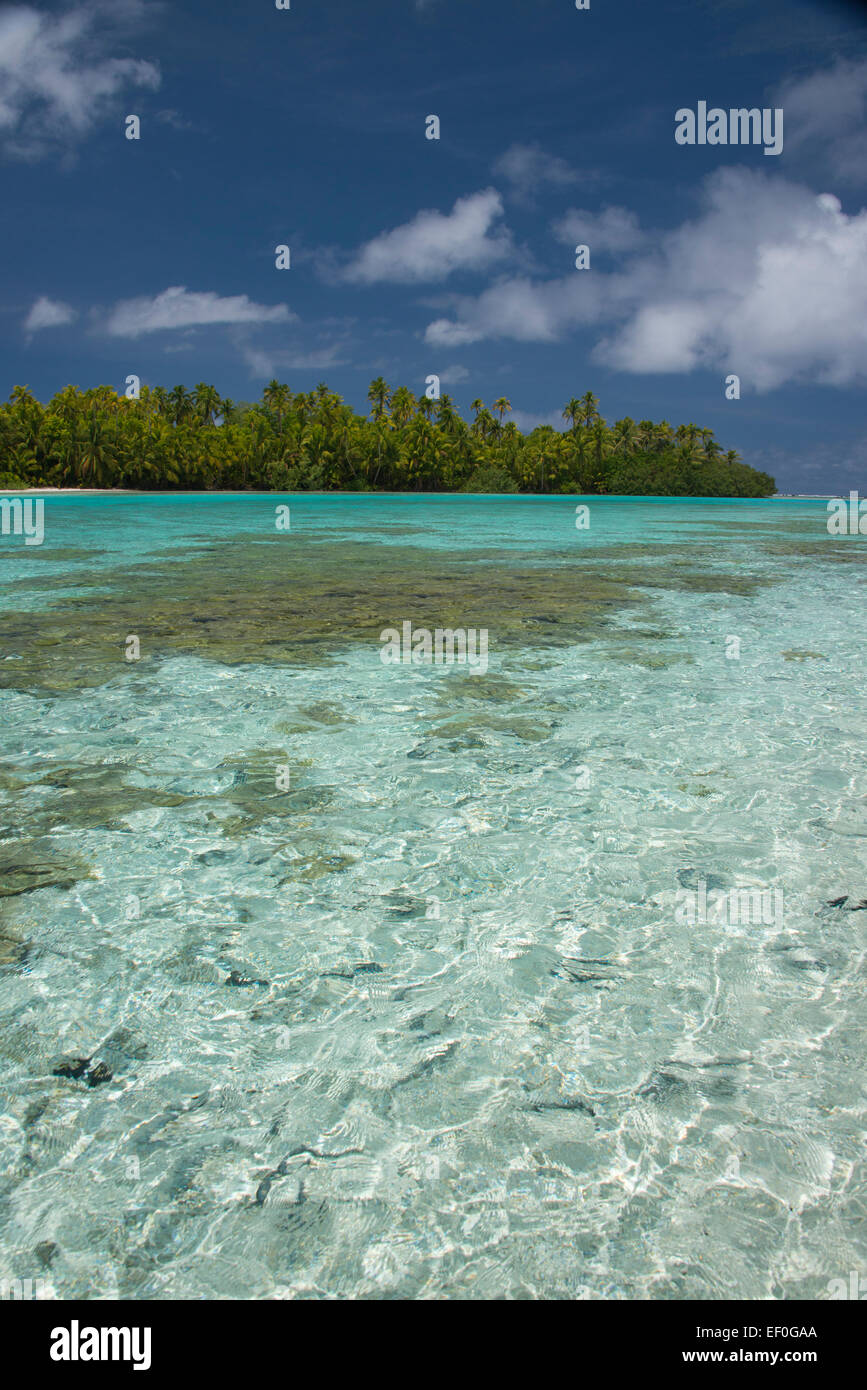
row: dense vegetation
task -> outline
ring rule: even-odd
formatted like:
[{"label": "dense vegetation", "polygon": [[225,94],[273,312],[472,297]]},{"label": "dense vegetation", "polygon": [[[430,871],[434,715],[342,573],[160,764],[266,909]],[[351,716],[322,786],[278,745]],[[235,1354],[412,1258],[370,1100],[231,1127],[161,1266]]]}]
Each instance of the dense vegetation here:
[{"label": "dense vegetation", "polygon": [[569,401],[562,414],[569,427],[563,433],[545,425],[524,436],[506,417],[513,407],[502,397],[488,410],[481,401],[472,402],[476,420],[469,426],[456,411],[449,396],[417,399],[405,386],[393,390],[379,377],[369,388],[370,416],[363,418],[324,385],[309,393],[295,394],[275,380],[265,388],[260,402],[235,404],[209,386],[142,389],[139,399],[129,399],[104,386],[83,392],[69,385],[43,407],[25,387],[15,387],[8,404],[0,406],[0,488],[59,486],[114,487],[161,490],[383,490],[398,491],[545,492],[764,497],[775,492],[774,479],[743,464],[734,450],[723,453],[712,432],[692,424],[677,426],[626,417],[609,426],[601,416],[593,393]]}]

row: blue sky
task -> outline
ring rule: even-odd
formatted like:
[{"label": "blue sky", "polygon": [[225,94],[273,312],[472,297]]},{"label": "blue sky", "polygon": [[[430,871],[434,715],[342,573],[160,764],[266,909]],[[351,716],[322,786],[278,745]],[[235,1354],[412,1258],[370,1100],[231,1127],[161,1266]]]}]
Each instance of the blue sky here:
[{"label": "blue sky", "polygon": [[[585,12],[566,0],[293,0],[287,12],[268,0],[86,0],[0,7],[0,396],[25,383],[43,400],[67,384],[122,386],[131,372],[154,385],[209,381],[236,400],[254,398],[273,375],[304,391],[324,380],[361,410],[374,375],[421,392],[433,372],[467,416],[472,399],[508,396],[520,428],[559,419],[565,400],[593,389],[609,422],[624,415],[706,425],[787,491],[867,490],[867,21],[863,7],[830,0],[593,0]],[[754,145],[679,145],[674,139],[676,110],[715,107],[783,108],[785,144],[777,157]],[[576,244],[590,245],[590,270],[575,269]],[[725,400],[727,374],[740,376],[741,399]],[[129,113],[141,118],[141,140],[124,138]],[[275,268],[277,245],[291,247],[291,270]],[[441,139],[426,139],[427,116],[440,117]]]}]

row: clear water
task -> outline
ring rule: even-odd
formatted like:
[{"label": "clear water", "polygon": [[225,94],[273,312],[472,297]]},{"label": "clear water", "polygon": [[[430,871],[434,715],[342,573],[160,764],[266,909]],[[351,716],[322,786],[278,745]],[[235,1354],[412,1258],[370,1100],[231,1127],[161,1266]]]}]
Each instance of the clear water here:
[{"label": "clear water", "polygon": [[[829,537],[824,503],[592,500],[589,531],[575,530],[575,498],[48,497],[45,544],[26,552],[20,537],[0,537],[0,1278],[41,1278],[44,1296],[61,1298],[827,1298],[829,1280],[865,1273],[865,537]],[[383,666],[378,632],[402,619],[433,622],[424,586],[465,561],[455,590],[468,627],[488,627],[487,676],[427,666]],[[304,569],[289,572],[307,655],[272,645],[288,620],[257,597],[254,623],[234,563],[254,587],[278,553]],[[782,909],[767,919],[684,921],[684,890],[779,889]],[[563,586],[586,576],[593,607],[555,646],[533,590],[535,622],[522,625],[535,566],[554,613]],[[238,612],[247,646],[207,646],[203,633],[229,631],[225,609],[199,614],[207,579]],[[322,585],[374,593],[361,624]],[[600,583],[630,577],[629,602],[603,597]],[[142,661],[124,661],[127,632],[144,632]],[[391,588],[387,612],[371,588],[380,563]],[[277,537],[274,508],[291,505],[292,533]]]}]

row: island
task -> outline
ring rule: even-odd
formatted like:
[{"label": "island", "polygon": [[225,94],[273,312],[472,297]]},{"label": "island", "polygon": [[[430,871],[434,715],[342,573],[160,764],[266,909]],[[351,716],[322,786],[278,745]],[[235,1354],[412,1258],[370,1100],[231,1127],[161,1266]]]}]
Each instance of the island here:
[{"label": "island", "polygon": [[363,417],[323,383],[311,392],[293,393],[288,386],[272,379],[257,402],[233,402],[205,383],[168,389],[132,383],[123,396],[107,385],[84,390],[68,385],[43,406],[25,386],[16,386],[0,411],[0,490],[52,487],[128,489],[150,491],[333,491],[438,492],[769,498],[777,491],[774,478],[745,464],[735,450],[723,451],[711,429],[623,417],[609,426],[592,391],[570,399],[563,409],[564,430],[543,424],[525,435],[507,417],[513,406],[502,396],[488,406],[476,399],[472,424],[463,419],[448,394],[417,396],[404,385],[393,389],[379,376],[369,386],[370,413]]}]

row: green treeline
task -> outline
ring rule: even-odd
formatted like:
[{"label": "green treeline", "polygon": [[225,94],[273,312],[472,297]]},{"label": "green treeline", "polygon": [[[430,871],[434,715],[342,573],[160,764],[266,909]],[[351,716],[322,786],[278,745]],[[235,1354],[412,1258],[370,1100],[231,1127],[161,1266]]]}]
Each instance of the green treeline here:
[{"label": "green treeline", "polygon": [[734,450],[724,453],[711,430],[626,417],[609,426],[600,415],[593,393],[570,400],[562,412],[569,428],[538,427],[525,437],[506,417],[513,407],[502,397],[488,410],[480,400],[473,402],[474,423],[464,422],[447,394],[435,401],[402,387],[392,390],[381,377],[370,383],[370,416],[362,417],[323,384],[311,392],[293,394],[288,387],[272,380],[257,403],[234,403],[203,382],[191,390],[142,387],[139,399],[129,399],[104,386],[82,392],[69,385],[44,406],[24,387],[16,387],[0,411],[0,488],[58,486],[109,487],[161,490],[350,490],[508,492],[765,497],[775,493],[774,479],[743,464]]}]

